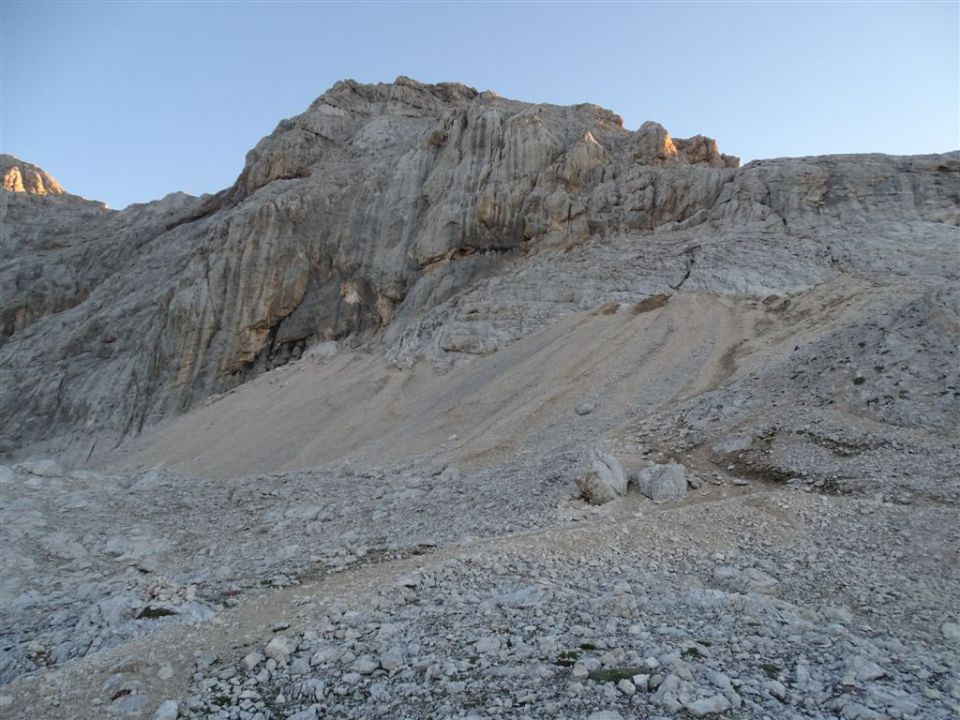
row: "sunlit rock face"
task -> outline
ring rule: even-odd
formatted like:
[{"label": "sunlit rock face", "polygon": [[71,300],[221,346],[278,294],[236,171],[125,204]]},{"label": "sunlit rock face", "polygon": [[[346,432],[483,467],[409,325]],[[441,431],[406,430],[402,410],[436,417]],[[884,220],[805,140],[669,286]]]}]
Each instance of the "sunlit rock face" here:
[{"label": "sunlit rock face", "polygon": [[[284,120],[248,154],[244,168],[233,187],[200,199],[180,194],[118,212],[75,197],[3,192],[3,336],[2,451],[13,451],[40,440],[86,447],[102,436],[114,441],[295,357],[314,342],[329,340],[379,347],[399,366],[424,358],[441,367],[494,351],[560,314],[616,294],[685,291],[686,285],[744,294],[809,286],[849,264],[882,267],[884,254],[845,252],[830,262],[851,235],[832,239],[840,219],[849,227],[885,220],[891,233],[903,223],[955,223],[956,161],[951,159],[821,158],[752,164],[742,169],[709,138],[675,139],[654,122],[630,132],[616,114],[594,105],[531,105],[456,84],[427,85],[402,77],[392,84],[338,83],[295,118]],[[623,260],[590,277],[563,264],[572,254],[615,238],[630,239]],[[861,196],[860,188],[896,187],[898,198],[883,205]],[[17,160],[22,187],[37,186]]]},{"label": "sunlit rock face", "polygon": [[22,161],[10,155],[2,154],[0,158],[0,175],[3,189],[8,191],[29,193],[35,195],[61,195],[65,192],[59,182],[39,167]]}]

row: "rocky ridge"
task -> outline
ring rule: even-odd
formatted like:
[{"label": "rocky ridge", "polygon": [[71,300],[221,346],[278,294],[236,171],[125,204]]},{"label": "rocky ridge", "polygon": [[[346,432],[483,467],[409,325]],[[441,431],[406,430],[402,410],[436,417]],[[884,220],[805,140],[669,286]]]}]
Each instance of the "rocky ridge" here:
[{"label": "rocky ridge", "polygon": [[0,154],[0,178],[2,178],[2,188],[8,191],[41,196],[50,195],[63,195],[65,191],[58,181],[39,167],[19,160],[9,154]]}]

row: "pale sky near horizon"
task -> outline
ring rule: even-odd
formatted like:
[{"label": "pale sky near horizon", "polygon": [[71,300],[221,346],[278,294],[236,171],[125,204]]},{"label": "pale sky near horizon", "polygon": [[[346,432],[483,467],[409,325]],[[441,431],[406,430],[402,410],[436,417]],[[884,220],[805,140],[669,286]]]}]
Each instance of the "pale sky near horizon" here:
[{"label": "pale sky near horizon", "polygon": [[199,195],[229,186],[242,168],[245,154],[282,119],[296,114],[340,78],[379,83],[403,74],[425,82],[456,81],[519,100],[565,104],[594,102],[621,114],[630,130],[654,119],[679,138],[702,132],[717,139],[721,150],[745,159],[848,152],[927,153],[960,149],[960,2],[829,3],[583,3],[51,2],[2,0],[0,16],[0,150],[47,169],[69,191],[119,208],[180,190]]}]

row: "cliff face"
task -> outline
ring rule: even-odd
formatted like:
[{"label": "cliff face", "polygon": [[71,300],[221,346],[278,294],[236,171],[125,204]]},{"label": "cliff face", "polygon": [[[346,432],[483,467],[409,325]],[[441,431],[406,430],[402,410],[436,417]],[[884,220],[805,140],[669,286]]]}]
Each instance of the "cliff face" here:
[{"label": "cliff face", "polygon": [[[653,122],[631,133],[612,112],[589,104],[567,107],[525,104],[455,84],[423,85],[402,77],[392,84],[338,83],[297,117],[283,122],[251,151],[235,184],[217,195],[195,198],[180,194],[118,212],[74,196],[37,193],[60,187],[51,179],[17,181],[6,166],[33,167],[4,160],[5,183],[35,192],[2,192],[3,291],[3,452],[43,441],[85,453],[97,437],[117,440],[301,354],[308,345],[321,340],[378,343],[398,366],[423,357],[440,366],[491,352],[563,313],[611,300],[696,289],[751,295],[804,289],[845,271],[878,278],[900,276],[939,286],[955,279],[949,260],[958,221],[960,162],[951,158],[830,157],[753,163],[742,170],[708,138],[675,139]],[[613,257],[590,249],[621,240]]]}]

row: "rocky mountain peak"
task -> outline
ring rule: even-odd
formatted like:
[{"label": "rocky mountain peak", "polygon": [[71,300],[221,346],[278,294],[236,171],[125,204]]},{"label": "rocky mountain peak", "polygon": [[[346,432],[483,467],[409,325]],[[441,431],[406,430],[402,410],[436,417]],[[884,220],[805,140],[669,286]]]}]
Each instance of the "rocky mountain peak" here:
[{"label": "rocky mountain peak", "polygon": [[[68,433],[89,452],[101,431],[116,442],[293,360],[323,341],[377,349],[396,368],[410,368],[422,359],[440,370],[458,367],[499,351],[562,316],[609,302],[638,303],[648,296],[695,290],[754,297],[802,291],[844,271],[889,279],[893,267],[932,286],[944,280],[946,249],[955,238],[957,161],[943,156],[914,159],[862,156],[767,161],[742,168],[709,137],[675,138],[657,122],[629,131],[617,114],[596,105],[531,104],[454,83],[425,84],[403,77],[391,83],[338,82],[298,116],[283,120],[248,153],[243,170],[231,188],[199,199],[180,194],[117,212],[67,194],[58,202],[34,202],[26,188],[63,189],[34,166],[6,157],[3,168],[25,192],[5,194],[0,235],[5,251],[0,328],[8,370],[0,408],[10,420],[0,435],[0,452],[12,452],[42,440],[62,445]],[[915,222],[934,246],[907,259],[899,237],[875,251],[851,246],[850,222],[864,223],[875,243],[878,218],[889,228]]]},{"label": "rocky mountain peak", "polygon": [[[443,157],[461,153],[462,138],[479,134],[485,139],[506,133],[516,136],[517,145],[498,147],[498,153],[515,155],[527,176],[542,170],[587,135],[608,154],[606,165],[613,165],[616,157],[626,152],[639,165],[704,165],[716,168],[738,168],[740,159],[720,153],[714,140],[700,135],[686,140],[673,138],[659,123],[647,122],[635,133],[624,128],[620,115],[589,102],[571,106],[527,103],[506,99],[491,91],[480,92],[460,83],[426,84],[401,76],[392,83],[362,84],[352,80],[340,81],[313,102],[304,114],[282,121],[273,133],[261,141],[249,154],[231,196],[236,202],[274,180],[306,177],[336,149],[357,148],[369,154],[403,142],[411,152],[424,145]],[[427,132],[409,134],[413,123],[432,125]]]},{"label": "rocky mountain peak", "polygon": [[42,196],[51,195],[64,195],[65,191],[59,182],[52,176],[40,167],[23,161],[9,154],[1,154],[0,159],[0,176],[4,190]]}]

